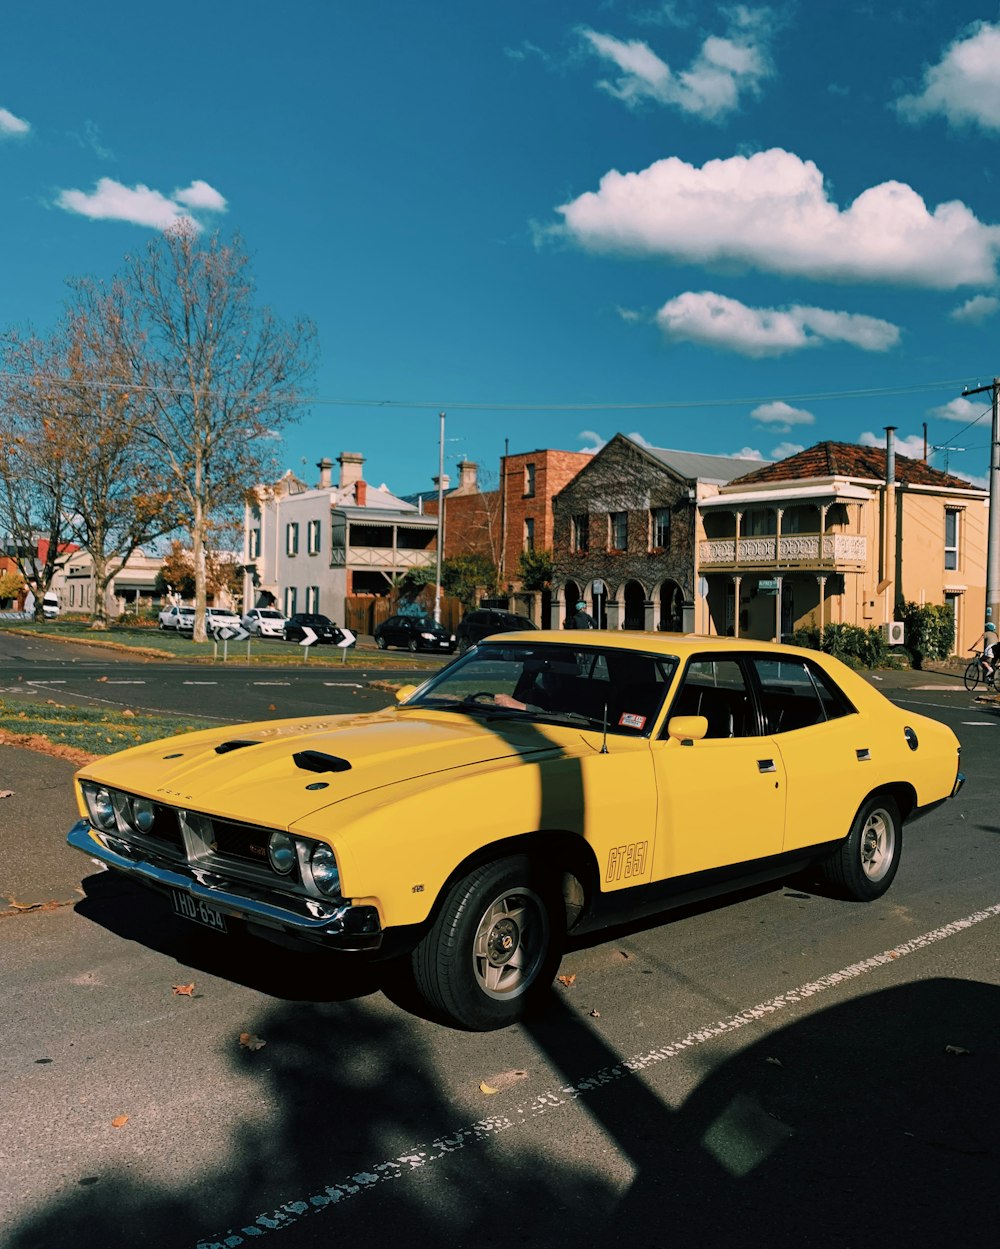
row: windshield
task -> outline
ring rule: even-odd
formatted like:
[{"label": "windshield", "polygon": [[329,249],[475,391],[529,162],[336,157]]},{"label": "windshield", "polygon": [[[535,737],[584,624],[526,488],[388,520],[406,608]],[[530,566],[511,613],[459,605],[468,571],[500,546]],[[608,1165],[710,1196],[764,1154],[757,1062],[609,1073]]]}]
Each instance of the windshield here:
[{"label": "windshield", "polygon": [[258,613],[259,618],[274,619],[282,619],[281,613],[276,610],[260,610]]},{"label": "windshield", "polygon": [[402,705],[407,708],[432,708],[479,714],[490,718],[499,716],[575,724],[619,734],[642,736],[649,735],[678,662],[673,658],[616,648],[562,644],[492,644],[486,641],[434,677]]}]

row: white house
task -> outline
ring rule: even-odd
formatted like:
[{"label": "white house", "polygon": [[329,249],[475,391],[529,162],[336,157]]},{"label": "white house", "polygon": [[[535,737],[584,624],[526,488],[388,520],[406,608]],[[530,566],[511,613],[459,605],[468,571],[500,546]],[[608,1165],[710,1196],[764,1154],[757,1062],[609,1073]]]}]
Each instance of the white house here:
[{"label": "white house", "polygon": [[273,486],[257,486],[254,503],[246,506],[244,544],[244,604],[273,601],[286,615],[304,611],[322,613],[338,621],[346,620],[345,598],[356,594],[388,595],[395,578],[413,568],[432,567],[436,559],[437,518],[392,494],[385,485],[373,487],[362,478],[364,456],[345,451],[336,459],[341,471],[336,485],[331,481],[332,461],[326,458],[318,462],[320,480],[313,488],[289,471]]}]

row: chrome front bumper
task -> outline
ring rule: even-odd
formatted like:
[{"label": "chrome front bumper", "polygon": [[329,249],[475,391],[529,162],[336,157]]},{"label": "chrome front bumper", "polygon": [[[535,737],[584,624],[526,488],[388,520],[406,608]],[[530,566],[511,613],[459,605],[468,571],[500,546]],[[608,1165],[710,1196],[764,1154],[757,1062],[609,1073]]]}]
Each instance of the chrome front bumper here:
[{"label": "chrome front bumper", "polygon": [[298,897],[275,902],[236,891],[240,885],[213,872],[187,863],[161,862],[152,857],[132,858],[117,852],[84,818],[70,829],[67,839],[69,845],[105,866],[161,891],[177,890],[211,906],[224,915],[245,921],[265,937],[271,933],[336,950],[350,952],[377,950],[381,946],[383,935],[376,908],[369,906],[355,906],[343,900],[326,902]]}]

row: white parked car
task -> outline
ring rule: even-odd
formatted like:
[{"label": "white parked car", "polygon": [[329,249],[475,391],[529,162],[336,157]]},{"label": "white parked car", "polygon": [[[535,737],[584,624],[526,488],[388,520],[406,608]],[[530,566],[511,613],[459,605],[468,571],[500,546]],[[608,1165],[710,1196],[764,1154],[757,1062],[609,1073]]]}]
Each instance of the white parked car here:
[{"label": "white parked car", "polygon": [[206,631],[211,635],[223,628],[241,629],[241,620],[238,614],[227,608],[207,607],[206,612]]},{"label": "white parked car", "polygon": [[52,619],[60,614],[60,605],[58,595],[51,591],[44,594],[42,603],[43,611],[43,617],[47,619]]},{"label": "white parked car", "polygon": [[171,629],[183,632],[192,632],[194,625],[194,608],[190,606],[183,606],[173,605],[160,611],[158,618],[158,625],[160,629]]},{"label": "white parked car", "polygon": [[252,608],[243,615],[242,621],[243,628],[253,635],[264,637],[270,637],[283,638],[286,619],[282,613],[274,608]]}]

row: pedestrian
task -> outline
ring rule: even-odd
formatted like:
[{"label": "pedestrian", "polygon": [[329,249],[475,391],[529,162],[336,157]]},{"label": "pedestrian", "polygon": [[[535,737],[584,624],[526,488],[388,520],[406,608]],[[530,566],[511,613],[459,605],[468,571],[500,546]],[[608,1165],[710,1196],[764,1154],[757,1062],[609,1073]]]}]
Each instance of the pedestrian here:
[{"label": "pedestrian", "polygon": [[595,620],[586,610],[586,603],[582,599],[576,602],[574,614],[566,619],[566,628],[571,629],[596,629],[597,625]]}]

